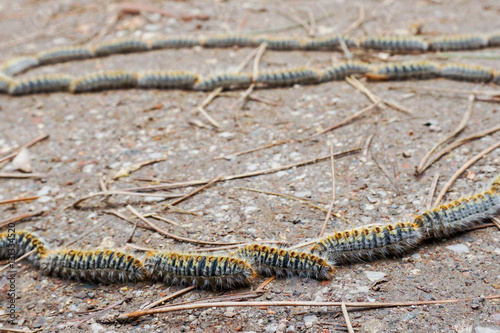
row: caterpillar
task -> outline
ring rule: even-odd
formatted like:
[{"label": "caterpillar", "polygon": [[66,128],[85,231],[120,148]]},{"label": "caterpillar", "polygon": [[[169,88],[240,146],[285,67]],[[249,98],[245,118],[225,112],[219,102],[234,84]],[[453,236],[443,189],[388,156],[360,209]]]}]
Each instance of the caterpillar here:
[{"label": "caterpillar", "polygon": [[255,47],[259,45],[259,42],[254,38],[242,35],[219,35],[207,38],[201,43],[203,47],[210,48],[219,48],[240,47]]},{"label": "caterpillar", "polygon": [[208,77],[200,81],[194,85],[194,90],[199,90],[203,91],[212,90],[219,87],[222,87],[226,89],[245,88],[249,86],[252,82],[252,75],[248,73],[221,73],[223,74],[213,75]]},{"label": "caterpillar", "polygon": [[248,285],[255,278],[255,273],[251,266],[245,261],[229,256],[216,256],[196,254],[191,254],[171,252],[149,252],[146,257],[144,266],[148,272],[151,279],[163,282],[167,284],[185,286],[192,285],[200,288],[227,289]]},{"label": "caterpillar", "polygon": [[93,48],[93,52],[96,56],[100,57],[107,56],[113,54],[127,53],[138,52],[142,52],[146,51],[150,49],[148,43],[136,38],[127,38],[125,39],[120,39],[102,43],[98,44]]},{"label": "caterpillar", "polygon": [[493,47],[495,47],[500,46],[500,32],[496,32],[488,36],[488,46]]},{"label": "caterpillar", "polygon": [[12,79],[9,77],[1,73],[0,74],[0,93],[9,93],[9,88],[12,82]]},{"label": "caterpillar", "polygon": [[319,82],[319,76],[317,72],[313,69],[302,67],[301,68],[289,69],[265,72],[258,74],[257,78],[255,78],[255,83],[261,86],[291,86],[297,84],[306,84],[310,83]]},{"label": "caterpillar", "polygon": [[348,61],[350,62],[345,62],[335,66],[330,67],[323,71],[320,75],[320,81],[325,82],[338,80],[342,80],[349,76],[356,74],[366,74],[370,69],[369,65],[365,63],[356,61]]},{"label": "caterpillar", "polygon": [[416,37],[392,36],[370,36],[363,38],[360,42],[360,47],[367,49],[383,50],[395,52],[424,52],[428,50],[429,44],[425,41],[420,38]]},{"label": "caterpillar", "polygon": [[13,81],[10,85],[9,92],[12,95],[19,95],[32,94],[65,91],[67,92],[73,79],[72,76],[55,74],[56,75],[45,75]]},{"label": "caterpillar", "polygon": [[475,225],[479,224],[496,216],[500,211],[500,180],[498,179],[493,183],[492,188],[488,191],[464,198],[459,199],[426,212],[416,217],[414,222],[419,225],[426,237],[433,237],[437,238],[456,233]]},{"label": "caterpillar", "polygon": [[368,261],[393,255],[398,255],[406,252],[418,245],[423,238],[420,226],[416,223],[411,223],[401,222],[396,224],[378,224],[356,228],[349,231],[338,231],[325,238],[318,240],[316,244],[311,248],[311,252],[320,255],[325,255],[328,260],[341,264],[348,264],[361,261]]},{"label": "caterpillar", "polygon": [[112,250],[92,250],[88,251],[72,249],[64,249],[47,252],[40,260],[40,268],[43,273],[47,274],[80,281],[98,282],[106,284],[118,282],[129,282],[142,281],[147,276],[147,272],[144,267],[142,261],[129,254]]},{"label": "caterpillar", "polygon": [[123,71],[103,71],[96,73],[90,74],[77,79],[73,80],[70,86],[70,92],[77,93],[115,89],[133,88],[137,86],[137,75],[134,73]]},{"label": "caterpillar", "polygon": [[427,79],[437,77],[439,73],[439,68],[434,62],[426,61],[407,61],[409,62],[389,63],[377,66],[370,72],[366,74],[367,80],[396,80],[419,79]]},{"label": "caterpillar", "polygon": [[198,75],[194,73],[190,72],[180,71],[147,71],[142,73],[138,74],[137,87],[144,89],[192,89],[194,85],[198,80]]},{"label": "caterpillar", "polygon": [[[339,36],[334,36],[328,35],[330,36],[325,36],[312,39],[305,41],[303,49],[313,51],[322,50],[332,50],[340,48],[340,40]],[[358,47],[358,42],[351,38],[344,36],[342,37],[347,47]]]},{"label": "caterpillar", "polygon": [[49,50],[38,53],[37,57],[40,65],[59,63],[77,60],[89,59],[95,56],[93,52],[90,49],[78,47],[63,47]]},{"label": "caterpillar", "polygon": [[27,257],[27,260],[36,267],[38,267],[40,262],[41,257],[47,253],[47,247],[41,238],[30,232],[22,230],[20,231],[0,233],[0,259],[6,259],[14,257],[17,258],[35,249],[37,250],[34,253]]},{"label": "caterpillar", "polygon": [[441,76],[448,79],[475,82],[482,82],[486,83],[491,81],[493,78],[493,71],[490,69],[481,66],[465,64],[450,64],[442,67],[441,70]]},{"label": "caterpillar", "polygon": [[283,51],[298,50],[303,48],[304,43],[300,40],[295,39],[291,38],[280,38],[266,37],[257,38],[257,43],[260,44],[266,42],[269,50],[279,51]]},{"label": "caterpillar", "polygon": [[161,38],[154,40],[151,44],[151,49],[155,50],[160,49],[171,49],[190,48],[201,45],[201,42],[196,39],[187,37],[183,37],[179,36],[180,37],[169,37]]},{"label": "caterpillar", "polygon": [[429,50],[436,51],[450,51],[467,50],[480,49],[488,46],[489,41],[484,36],[477,34],[467,34],[465,35],[457,35],[451,36],[437,37],[433,39],[429,42]]},{"label": "caterpillar", "polygon": [[491,189],[493,190],[500,191],[500,174],[499,174],[492,183]]},{"label": "caterpillar", "polygon": [[500,71],[494,71],[493,74],[492,82],[497,85],[500,85]]},{"label": "caterpillar", "polygon": [[39,64],[38,58],[34,57],[22,57],[18,58],[15,58],[4,63],[3,64],[0,71],[9,76],[13,76],[20,73],[24,72],[30,69],[38,66]]},{"label": "caterpillar", "polygon": [[269,247],[264,245],[254,244],[240,247],[236,253],[237,256],[250,260],[252,264],[260,275],[271,276],[275,275],[279,277],[286,277],[297,276],[305,278],[313,278],[319,280],[330,280],[335,269],[324,259],[313,254],[288,250],[281,248]]}]

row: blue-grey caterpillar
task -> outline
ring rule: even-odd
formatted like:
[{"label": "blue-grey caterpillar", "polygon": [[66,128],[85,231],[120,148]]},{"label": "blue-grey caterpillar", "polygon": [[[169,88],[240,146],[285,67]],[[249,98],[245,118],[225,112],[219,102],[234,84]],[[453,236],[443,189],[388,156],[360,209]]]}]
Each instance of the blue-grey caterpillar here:
[{"label": "blue-grey caterpillar", "polygon": [[222,87],[226,89],[237,89],[246,88],[250,86],[252,82],[252,75],[248,73],[223,73],[210,76],[201,80],[194,85],[194,90],[209,91],[219,87]]},{"label": "blue-grey caterpillar", "polygon": [[407,61],[409,62],[390,63],[374,66],[373,70],[365,75],[368,80],[396,80],[419,79],[428,79],[437,77],[440,72],[439,68],[436,63],[429,61]]},{"label": "blue-grey caterpillar", "polygon": [[67,75],[63,75],[55,74],[53,75],[44,75],[16,80],[11,83],[9,90],[9,94],[14,95],[21,95],[42,93],[59,92],[68,92],[71,83],[74,77]]},{"label": "blue-grey caterpillar", "polygon": [[151,49],[173,49],[190,48],[201,45],[200,41],[196,39],[192,38],[179,36],[180,37],[169,37],[161,38],[154,40],[151,44]]},{"label": "blue-grey caterpillar", "polygon": [[193,89],[194,84],[198,81],[198,75],[194,73],[190,72],[182,71],[146,71],[138,75],[137,87],[144,89]]},{"label": "blue-grey caterpillar", "polygon": [[311,84],[309,83],[319,82],[319,75],[315,70],[310,68],[303,67],[301,68],[289,69],[272,71],[262,72],[254,79],[256,84],[259,86],[269,87],[276,86],[292,86],[296,84]]},{"label": "blue-grey caterpillar", "polygon": [[91,74],[73,80],[70,87],[70,91],[74,93],[78,93],[116,89],[124,89],[137,87],[137,75],[134,73],[123,71],[104,71]]},{"label": "blue-grey caterpillar", "polygon": [[247,36],[241,35],[232,35],[218,35],[211,37],[206,38],[202,43],[202,46],[206,48],[220,48],[241,47],[255,47],[259,45],[259,42],[255,38]]},{"label": "blue-grey caterpillar", "polygon": [[410,52],[426,52],[429,46],[427,42],[418,37],[394,36],[371,36],[363,38],[360,42],[360,47],[367,49],[383,50],[388,51],[403,53]]},{"label": "blue-grey caterpillar", "polygon": [[20,230],[21,231],[7,232],[0,233],[0,259],[6,259],[14,257],[16,259],[29,252],[36,249],[34,253],[30,255],[25,259],[38,268],[40,260],[47,252],[47,247],[41,238],[31,232]]},{"label": "blue-grey caterpillar", "polygon": [[479,49],[488,46],[488,39],[481,35],[475,34],[467,34],[465,35],[457,35],[449,36],[437,37],[431,40],[429,44],[429,49],[433,51],[447,51],[468,50]]},{"label": "blue-grey caterpillar", "polygon": [[9,76],[15,76],[15,75],[23,72],[35,67],[39,66],[39,60],[35,57],[19,57],[5,62],[2,66],[0,71]]},{"label": "blue-grey caterpillar", "polygon": [[124,39],[113,40],[108,42],[104,42],[97,45],[93,47],[93,52],[96,56],[101,57],[110,55],[115,54],[129,53],[138,52],[143,52],[149,50],[150,48],[148,44],[140,39],[134,38],[128,38]]},{"label": "blue-grey caterpillar", "polygon": [[493,71],[490,69],[481,66],[464,64],[449,64],[442,67],[440,72],[442,77],[447,79],[464,81],[475,82],[482,82],[486,83],[491,81],[493,78]]},{"label": "blue-grey caterpillar", "polygon": [[322,72],[321,71],[320,80],[322,82],[326,82],[330,81],[343,80],[347,77],[352,75],[359,74],[365,74],[370,71],[370,66],[366,63],[355,61],[348,61],[350,62],[345,62],[328,68]]},{"label": "blue-grey caterpillar", "polygon": [[95,56],[93,52],[89,48],[75,47],[64,47],[52,49],[38,53],[37,57],[40,65],[59,63],[71,61],[87,59],[91,58]]}]

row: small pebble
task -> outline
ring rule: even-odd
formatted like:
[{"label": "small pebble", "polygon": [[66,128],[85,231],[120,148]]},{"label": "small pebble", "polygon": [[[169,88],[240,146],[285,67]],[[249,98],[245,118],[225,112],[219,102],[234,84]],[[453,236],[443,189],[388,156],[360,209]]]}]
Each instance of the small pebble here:
[{"label": "small pebble", "polygon": [[387,274],[383,272],[371,271],[366,271],[363,273],[365,273],[368,279],[369,280],[373,282],[377,281],[385,277],[386,275]]},{"label": "small pebble", "polygon": [[464,244],[454,244],[456,245],[452,245],[446,246],[446,249],[450,250],[458,254],[463,253],[468,253],[469,251],[468,247]]}]

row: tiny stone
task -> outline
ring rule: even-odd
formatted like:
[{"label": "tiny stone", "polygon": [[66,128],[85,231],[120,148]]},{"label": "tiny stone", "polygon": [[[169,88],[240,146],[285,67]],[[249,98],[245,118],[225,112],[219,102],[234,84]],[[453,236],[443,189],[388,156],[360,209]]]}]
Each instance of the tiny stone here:
[{"label": "tiny stone", "polygon": [[314,322],[316,322],[318,318],[314,315],[310,315],[312,316],[305,316],[304,318],[305,326],[309,328],[313,326]]},{"label": "tiny stone", "polygon": [[468,253],[469,251],[468,247],[464,244],[454,244],[456,245],[452,245],[446,246],[446,249],[450,250],[458,254],[463,253]]},{"label": "tiny stone", "polygon": [[365,271],[365,273],[368,279],[369,280],[373,282],[377,281],[385,277],[386,275],[387,274],[383,272],[371,271]]},{"label": "tiny stone", "polygon": [[227,311],[223,313],[223,316],[230,318],[234,317],[236,314],[236,313],[231,311]]}]

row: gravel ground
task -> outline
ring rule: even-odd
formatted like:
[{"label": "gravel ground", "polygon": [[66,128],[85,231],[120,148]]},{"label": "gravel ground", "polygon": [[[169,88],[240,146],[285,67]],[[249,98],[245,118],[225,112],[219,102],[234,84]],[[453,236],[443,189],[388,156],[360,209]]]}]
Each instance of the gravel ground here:
[{"label": "gravel ground", "polygon": [[[142,213],[157,213],[177,222],[178,226],[156,221],[163,229],[180,236],[214,242],[280,240],[294,244],[317,237],[325,213],[296,201],[240,189],[244,187],[297,196],[327,208],[331,197],[330,163],[326,161],[255,177],[220,182],[177,205],[182,209],[199,213],[195,216],[166,210],[156,199],[121,196],[92,198],[79,209],[71,207],[76,199],[98,191],[101,178],[112,190],[156,184],[158,179],[172,181],[203,179],[273,168],[327,155],[329,143],[336,152],[359,147],[373,134],[370,150],[336,159],[336,212],[350,222],[337,219],[328,224],[327,232],[371,223],[405,221],[424,211],[434,174],[441,173],[438,189],[465,161],[500,139],[499,133],[465,144],[437,162],[420,177],[415,177],[415,169],[428,149],[458,125],[467,107],[467,94],[442,94],[422,89],[498,90],[498,87],[440,80],[411,82],[365,83],[377,95],[394,101],[413,111],[412,116],[390,109],[373,111],[349,125],[307,141],[296,141],[232,158],[215,159],[221,156],[258,147],[274,141],[303,138],[340,121],[370,104],[366,97],[344,82],[257,91],[253,95],[264,102],[250,100],[241,111],[233,106],[239,93],[224,94],[205,109],[222,125],[218,132],[193,108],[204,100],[206,93],[178,91],[118,91],[77,95],[61,93],[21,97],[0,96],[0,153],[4,156],[12,149],[44,133],[51,137],[30,149],[33,171],[47,175],[42,180],[22,179],[0,179],[0,200],[40,195],[37,201],[0,206],[1,220],[29,211],[46,210],[42,216],[18,223],[17,228],[37,231],[54,249],[99,224],[96,229],[72,246],[90,249],[99,246],[123,247],[135,226],[103,211],[113,208],[133,219],[125,207],[129,203]],[[500,231],[492,227],[468,232],[449,239],[431,240],[403,257],[339,267],[330,283],[293,279],[272,281],[259,301],[418,301],[478,297],[474,300],[450,304],[351,311],[350,317],[357,332],[500,332],[500,301],[479,298],[499,293]],[[324,332],[347,331],[338,308],[316,307],[209,308],[142,317],[135,322],[103,324],[98,317],[130,312],[180,289],[159,284],[95,285],[71,282],[41,275],[37,270],[21,262],[16,282],[19,326],[50,332]],[[320,34],[341,32],[358,18],[358,5],[365,4],[366,19],[353,35],[406,33],[421,23],[425,35],[492,31],[496,28],[500,7],[496,1],[422,1],[416,2],[378,1],[349,2],[309,1],[208,1],[154,2],[150,3],[177,14],[208,14],[210,19],[185,21],[152,13],[122,17],[103,39],[132,35],[191,34],[196,36],[223,31],[270,29],[293,24],[283,7],[296,8],[296,15],[318,17],[332,11],[331,18],[318,22],[316,28]],[[0,59],[82,41],[102,29],[114,14],[112,2],[60,0],[36,1],[4,1],[0,1]],[[251,49],[204,50],[195,48],[125,55],[43,67],[23,75],[63,72],[78,75],[102,69],[187,69],[204,74],[236,68]],[[455,182],[445,198],[446,202],[486,189],[499,170],[500,156],[497,150],[476,163]],[[267,52],[261,62],[262,70],[307,65],[325,67],[343,57],[342,53],[314,52]],[[460,138],[499,124],[498,103],[475,101],[471,119]],[[179,243],[138,227],[131,242],[141,247],[193,249],[194,245]],[[112,181],[113,174],[129,164],[166,156],[166,161],[141,168],[130,176]],[[499,68],[500,49],[489,49],[476,54],[494,54],[498,58],[465,58],[458,61],[482,64]],[[172,303],[219,295],[208,291],[193,291],[176,299]],[[3,277],[0,304],[0,325],[6,325],[6,281]],[[395,60],[414,57],[373,53],[371,57]],[[306,36],[302,28],[272,34]],[[260,278],[249,288],[226,293],[242,293],[258,286],[265,278]],[[112,305],[126,297],[127,301],[107,311],[92,312]],[[184,194],[196,189],[188,186],[168,192]],[[75,327],[70,327],[90,314],[98,315]],[[1,172],[15,172],[10,163]],[[373,283],[383,277],[384,282],[371,289]]]}]

